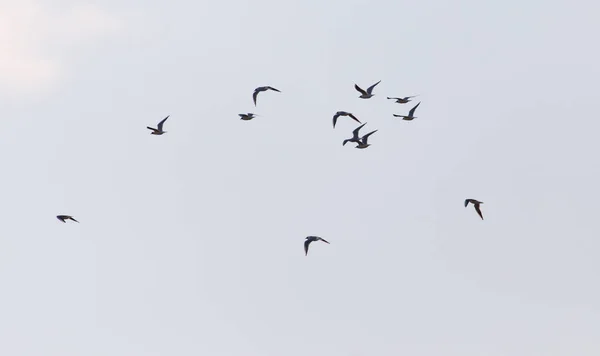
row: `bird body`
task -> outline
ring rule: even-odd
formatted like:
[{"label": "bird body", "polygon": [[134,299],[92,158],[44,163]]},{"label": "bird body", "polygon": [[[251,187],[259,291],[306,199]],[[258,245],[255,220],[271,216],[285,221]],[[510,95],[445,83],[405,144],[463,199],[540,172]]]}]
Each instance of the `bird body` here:
[{"label": "bird body", "polygon": [[333,127],[335,128],[336,123],[338,118],[341,116],[347,116],[351,118],[359,123],[361,123],[353,114],[348,112],[342,111],[338,111],[333,117]]},{"label": "bird body", "polygon": [[256,107],[257,101],[257,96],[260,92],[264,91],[271,90],[279,92],[281,91],[277,89],[270,86],[262,86],[264,87],[259,87],[255,89],[253,95],[253,100]]},{"label": "bird body", "polygon": [[467,207],[469,203],[471,203],[473,204],[476,211],[483,221],[484,218],[480,209],[480,204],[483,204],[483,202],[478,201],[474,199],[466,199],[464,203],[464,206]]},{"label": "bird body", "polygon": [[420,102],[410,110],[408,116],[402,115],[393,114],[393,116],[397,117],[401,117],[404,120],[410,121],[416,118],[414,115],[414,113],[417,108],[420,104]]},{"label": "bird body", "polygon": [[58,215],[57,218],[58,219],[64,223],[66,223],[66,220],[70,220],[80,223],[71,216],[67,215]]},{"label": "bird body", "polygon": [[151,134],[156,135],[161,135],[167,132],[165,131],[163,131],[163,127],[164,123],[169,117],[170,115],[166,117],[158,123],[157,128],[147,127],[148,129],[152,130]]},{"label": "bird body", "polygon": [[306,240],[304,243],[305,256],[307,256],[310,243],[316,241],[322,241],[328,244],[330,244],[329,242],[322,238],[317,236],[308,236],[307,235]]},{"label": "bird body", "polygon": [[368,99],[375,95],[373,94],[372,93],[372,92],[375,86],[379,84],[381,81],[381,80],[369,87],[368,88],[366,91],[361,88],[357,85],[355,84],[354,88],[362,94],[359,97],[359,98]]}]

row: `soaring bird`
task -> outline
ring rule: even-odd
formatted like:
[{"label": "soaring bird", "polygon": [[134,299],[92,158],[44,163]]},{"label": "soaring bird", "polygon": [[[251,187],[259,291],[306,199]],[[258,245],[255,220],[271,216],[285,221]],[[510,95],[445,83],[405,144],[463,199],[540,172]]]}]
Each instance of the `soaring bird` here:
[{"label": "soaring bird", "polygon": [[476,211],[478,213],[482,220],[483,220],[483,216],[481,211],[480,208],[480,204],[483,204],[483,202],[478,201],[474,199],[466,199],[464,203],[465,207],[467,207],[469,203],[471,203],[473,204]]},{"label": "soaring bird", "polygon": [[344,140],[343,142],[343,146],[348,142],[354,142],[359,143],[360,141],[360,137],[358,136],[360,129],[366,125],[368,123],[365,123],[363,124],[354,130],[353,131],[353,137],[349,139]]},{"label": "soaring bird", "polygon": [[398,117],[402,117],[403,120],[407,120],[409,121],[415,119],[414,113],[417,108],[420,104],[420,102],[410,110],[408,116],[393,114],[393,116]]},{"label": "soaring bird", "polygon": [[412,97],[413,98],[417,96],[418,95],[413,96],[409,96],[401,98],[393,97],[387,97],[387,99],[395,100],[396,103],[398,103],[402,104],[410,102]]},{"label": "soaring bird", "polygon": [[357,85],[355,83],[355,89],[361,93],[360,99],[361,98],[366,99],[370,98],[375,95],[373,94],[372,93],[372,92],[375,86],[379,84],[381,81],[382,80],[379,81],[368,88],[367,91],[365,91]]},{"label": "soaring bird", "polygon": [[359,123],[361,123],[353,114],[348,112],[342,111],[338,111],[333,117],[333,127],[335,128],[336,123],[339,116],[348,116]]},{"label": "soaring bird", "polygon": [[322,241],[328,244],[329,244],[329,242],[322,238],[317,236],[308,236],[307,238],[306,236],[306,240],[304,243],[305,257],[308,253],[308,251],[310,243],[314,241]]},{"label": "soaring bird", "polygon": [[279,92],[281,91],[277,89],[270,86],[262,86],[264,87],[259,87],[255,89],[253,95],[253,99],[256,107],[257,94],[263,91],[271,90]]},{"label": "soaring bird", "polygon": [[375,130],[363,136],[358,143],[358,145],[354,148],[362,149],[366,148],[370,146],[367,141],[368,141],[368,137],[372,134],[378,131],[379,130]]},{"label": "soaring bird", "polygon": [[156,135],[161,135],[167,132],[165,131],[163,131],[163,126],[164,122],[168,119],[170,115],[169,115],[157,124],[157,129],[150,127],[146,127],[151,130],[152,130],[151,134]]},{"label": "soaring bird", "polygon": [[57,218],[58,219],[64,223],[66,223],[65,219],[66,220],[71,220],[79,223],[78,221],[71,216],[67,215],[58,215]]},{"label": "soaring bird", "polygon": [[250,120],[257,116],[259,116],[252,113],[249,113],[245,114],[237,114],[239,115],[241,120]]}]

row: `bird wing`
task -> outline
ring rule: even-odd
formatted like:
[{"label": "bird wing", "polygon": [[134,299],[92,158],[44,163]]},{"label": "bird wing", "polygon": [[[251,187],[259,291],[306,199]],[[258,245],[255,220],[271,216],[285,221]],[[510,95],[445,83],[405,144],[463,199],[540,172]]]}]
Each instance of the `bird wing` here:
[{"label": "bird wing", "polygon": [[257,96],[260,91],[259,89],[256,89],[253,94],[253,100],[255,104],[256,107],[256,104]]},{"label": "bird wing", "polygon": [[359,139],[359,131],[362,127],[366,125],[366,123],[363,124],[354,130],[353,131],[353,138],[355,139]]},{"label": "bird wing", "polygon": [[411,116],[413,116],[415,111],[420,104],[420,101],[418,104],[409,111],[409,116],[413,117]]},{"label": "bird wing", "polygon": [[148,127],[147,125],[147,129],[149,129],[153,131],[155,131],[157,130],[151,127]]},{"label": "bird wing", "polygon": [[267,88],[274,91],[281,92],[281,91],[275,88],[268,86]]},{"label": "bird wing", "polygon": [[381,80],[371,86],[367,89],[368,94],[371,94],[375,86],[377,86],[381,81]]},{"label": "bird wing", "polygon": [[329,242],[322,238],[320,238],[318,239],[324,242],[329,244]]},{"label": "bird wing", "polygon": [[333,116],[333,127],[335,128],[336,123],[338,118],[341,114],[339,112],[337,113]]},{"label": "bird wing", "polygon": [[313,241],[311,240],[306,240],[304,243],[305,256],[307,255],[309,247],[309,244]]},{"label": "bird wing", "polygon": [[77,220],[72,217],[69,217],[69,219],[78,223],[79,223]]},{"label": "bird wing", "polygon": [[58,219],[63,222],[65,222],[65,216],[61,215],[57,216],[57,218]]},{"label": "bird wing", "polygon": [[403,118],[407,116],[397,114],[393,114],[394,117],[402,117]]},{"label": "bird wing", "polygon": [[400,98],[391,97],[387,97],[387,99],[399,100]]},{"label": "bird wing", "polygon": [[361,142],[362,140],[363,144],[367,144],[368,140],[368,137],[374,133],[378,131],[379,130],[375,130],[371,132],[362,137]]},{"label": "bird wing", "polygon": [[464,202],[464,206],[467,207],[470,201],[470,199],[466,199]]},{"label": "bird wing", "polygon": [[157,127],[158,129],[158,131],[164,131],[162,130],[164,122],[168,119],[170,115],[168,115],[168,116],[164,118],[164,119],[159,122]]},{"label": "bird wing", "polygon": [[367,92],[366,92],[357,85],[355,83],[355,89],[361,93],[361,94],[366,95],[367,95]]},{"label": "bird wing", "polygon": [[361,123],[360,120],[359,120],[351,113],[350,113],[347,115],[359,123]]},{"label": "bird wing", "polygon": [[474,204],[475,209],[483,221],[483,216],[481,211],[480,209],[480,205],[478,204]]}]

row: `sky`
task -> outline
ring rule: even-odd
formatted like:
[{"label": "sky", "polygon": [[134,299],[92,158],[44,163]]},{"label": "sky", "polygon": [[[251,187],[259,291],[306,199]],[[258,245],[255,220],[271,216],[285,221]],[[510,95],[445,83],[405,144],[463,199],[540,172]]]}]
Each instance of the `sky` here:
[{"label": "sky", "polygon": [[[597,43],[599,5],[592,1],[335,1],[115,1],[0,0],[0,81],[2,185],[0,252],[0,354],[16,356],[176,355],[249,356],[439,356],[593,356],[600,354],[600,286],[596,281],[600,267],[597,210],[600,174],[597,112],[600,53]],[[342,143],[358,125],[344,116],[332,128],[332,115],[338,110],[353,112],[373,133],[364,151]],[[353,84],[366,88],[381,79],[370,100],[359,99]],[[260,93],[256,108],[251,100],[254,88],[267,84],[282,91]],[[322,236],[331,243],[314,242],[305,257],[302,243],[308,235]],[[151,135],[148,129],[169,114],[164,136]],[[483,220],[464,202],[467,197],[482,201]],[[403,114],[420,101],[414,121],[404,121],[391,114]],[[396,104],[385,97],[418,95],[410,104]],[[72,214],[80,223],[57,221],[57,214]],[[252,121],[240,121],[238,113],[258,113]]]}]

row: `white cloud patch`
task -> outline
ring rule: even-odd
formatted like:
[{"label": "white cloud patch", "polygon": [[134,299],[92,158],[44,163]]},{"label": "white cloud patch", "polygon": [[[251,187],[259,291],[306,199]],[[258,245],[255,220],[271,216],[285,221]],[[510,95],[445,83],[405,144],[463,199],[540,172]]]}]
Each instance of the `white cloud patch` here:
[{"label": "white cloud patch", "polygon": [[57,85],[64,74],[65,68],[61,65],[60,56],[50,55],[48,49],[58,46],[65,46],[66,50],[71,50],[79,44],[96,39],[102,36],[114,34],[121,30],[122,24],[117,18],[97,6],[89,4],[76,4],[68,7],[44,6],[39,0],[21,0],[8,3],[0,2],[0,91],[10,93],[19,94],[43,91],[51,89]]}]

